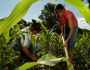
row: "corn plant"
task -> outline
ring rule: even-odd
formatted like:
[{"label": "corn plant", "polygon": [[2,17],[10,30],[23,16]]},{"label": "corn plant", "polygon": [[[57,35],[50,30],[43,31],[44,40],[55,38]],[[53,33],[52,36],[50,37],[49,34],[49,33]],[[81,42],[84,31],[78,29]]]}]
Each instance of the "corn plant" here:
[{"label": "corn plant", "polygon": [[[90,43],[89,45],[90,40],[88,34],[89,33],[83,33],[82,38],[80,39],[76,39],[78,40],[75,45],[76,51],[75,49],[76,58],[75,56],[76,60],[77,63],[83,60],[84,61],[86,61],[86,58],[88,58],[89,54]],[[82,60],[78,60],[81,58],[82,58]],[[84,56],[85,56],[85,57],[84,58]]]},{"label": "corn plant", "polygon": [[[1,40],[0,44],[1,42],[0,47],[0,70],[1,70],[2,66],[1,63],[2,65],[2,57],[1,57],[2,55],[1,51],[3,50],[2,47],[2,46],[6,45],[7,42],[9,42],[9,32],[10,28],[16,24],[21,20],[28,10],[31,5],[32,4],[37,1],[39,0],[29,0],[25,1],[27,0],[23,0],[19,2],[15,7],[11,13],[7,18],[4,19],[6,20],[0,21],[1,26],[0,24],[0,42]],[[4,37],[3,36],[2,33],[4,33]],[[6,39],[6,43],[4,39],[4,38]]]},{"label": "corn plant", "polygon": [[61,35],[56,34],[58,33],[53,32],[53,30],[47,30],[45,26],[41,23],[43,31],[42,33],[38,34],[37,41],[37,42],[41,44],[41,46],[43,49],[42,50],[46,53],[50,53],[50,49],[52,51],[58,52],[56,53],[60,53],[56,50],[63,50],[62,44],[63,46],[62,40],[60,36]]}]

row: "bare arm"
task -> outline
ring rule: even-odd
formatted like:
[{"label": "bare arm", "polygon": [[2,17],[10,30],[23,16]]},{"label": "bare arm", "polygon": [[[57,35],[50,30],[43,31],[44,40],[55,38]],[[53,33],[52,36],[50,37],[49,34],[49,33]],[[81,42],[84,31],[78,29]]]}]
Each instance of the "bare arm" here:
[{"label": "bare arm", "polygon": [[27,48],[27,46],[23,46],[22,49],[26,55],[32,59],[37,60],[37,58],[33,56],[32,55]]},{"label": "bare arm", "polygon": [[72,18],[69,18],[68,21],[68,23],[70,30],[69,34],[66,40],[66,42],[68,42],[73,33],[74,30],[73,25]]}]

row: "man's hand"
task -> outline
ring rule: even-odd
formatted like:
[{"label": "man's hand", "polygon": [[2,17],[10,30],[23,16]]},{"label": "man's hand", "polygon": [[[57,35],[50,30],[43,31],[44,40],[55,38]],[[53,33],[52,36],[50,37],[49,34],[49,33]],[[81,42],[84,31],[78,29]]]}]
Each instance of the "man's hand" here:
[{"label": "man's hand", "polygon": [[39,60],[34,56],[31,58],[36,61]]},{"label": "man's hand", "polygon": [[23,46],[22,49],[24,52],[28,57],[37,61],[37,58],[31,54],[29,50],[28,51],[27,46]]}]

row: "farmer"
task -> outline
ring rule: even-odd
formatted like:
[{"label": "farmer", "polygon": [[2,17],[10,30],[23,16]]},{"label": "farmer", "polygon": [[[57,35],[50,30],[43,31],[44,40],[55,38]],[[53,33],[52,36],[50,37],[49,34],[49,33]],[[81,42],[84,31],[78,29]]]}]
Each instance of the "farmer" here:
[{"label": "farmer", "polygon": [[[69,10],[66,10],[62,4],[57,4],[54,9],[54,11],[56,14],[56,19],[60,21],[61,25],[60,24],[61,30],[61,36],[63,36],[64,35],[63,30],[64,25],[65,27],[65,44],[64,42],[63,47],[66,47],[68,49],[68,53],[71,48],[72,50],[72,51],[70,55],[70,62],[72,63],[73,62],[73,58],[75,47],[76,46],[72,44],[75,42],[75,38],[77,34],[78,28],[78,22],[76,18],[73,13]],[[72,45],[73,45],[73,46],[72,47]]]},{"label": "farmer", "polygon": [[[24,57],[32,59],[37,61],[37,58],[31,54],[33,53],[31,52],[38,51],[40,49],[40,45],[38,43],[34,49],[31,42],[31,36],[28,30],[29,29],[32,33],[32,34],[36,34],[40,32],[41,30],[41,25],[38,21],[37,23],[36,20],[32,19],[32,23],[33,22],[29,27],[27,30],[27,28],[22,29],[23,33],[24,31],[25,38],[24,40],[22,36],[20,36],[21,38],[20,39],[22,48],[21,49],[21,55],[25,56]],[[17,49],[17,47],[18,43],[17,43],[13,45],[13,49]]]}]

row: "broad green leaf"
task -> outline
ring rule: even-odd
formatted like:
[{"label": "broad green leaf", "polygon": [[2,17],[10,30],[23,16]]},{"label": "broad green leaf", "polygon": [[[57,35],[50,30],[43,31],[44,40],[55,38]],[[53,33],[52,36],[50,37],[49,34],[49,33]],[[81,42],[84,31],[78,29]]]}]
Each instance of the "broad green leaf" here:
[{"label": "broad green leaf", "polygon": [[25,70],[34,66],[40,64],[36,62],[28,62],[26,63],[22,66],[18,69],[20,70]]},{"label": "broad green leaf", "polygon": [[90,24],[90,9],[88,7],[83,1],[79,0],[78,1],[76,0],[63,0],[75,6],[76,8],[77,6],[77,8],[81,14],[85,17],[86,21]]},{"label": "broad green leaf", "polygon": [[[64,60],[69,63],[69,68],[72,70],[73,70],[73,65],[70,64],[69,60],[64,57],[60,58],[56,58],[56,57],[50,54],[46,54],[44,55],[36,62],[28,62],[26,63],[22,66],[21,66],[19,70],[25,70],[39,64],[43,64],[51,66],[54,66],[59,62],[63,60]],[[17,68],[16,67],[16,69],[17,69]]]},{"label": "broad green leaf", "polygon": [[36,62],[39,63],[51,66],[53,66],[57,64],[58,62],[62,60],[62,58],[57,58],[54,56],[50,54],[47,54],[43,56]]},{"label": "broad green leaf", "polygon": [[31,5],[32,4],[37,1],[39,0],[23,0],[19,2],[15,7],[9,16],[4,20],[0,22],[0,35],[5,31],[7,30],[19,22],[27,12],[29,8]]}]

